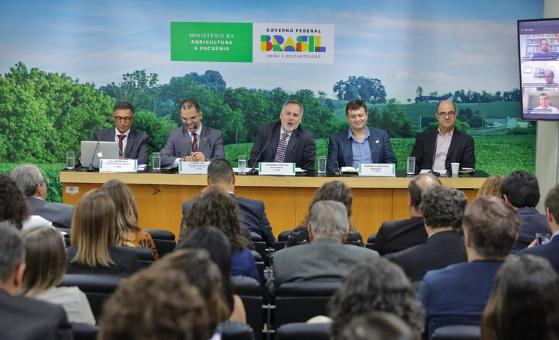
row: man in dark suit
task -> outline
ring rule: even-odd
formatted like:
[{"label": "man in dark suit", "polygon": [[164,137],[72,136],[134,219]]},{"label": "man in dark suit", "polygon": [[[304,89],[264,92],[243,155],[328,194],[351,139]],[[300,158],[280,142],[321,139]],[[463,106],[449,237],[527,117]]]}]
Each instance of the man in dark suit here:
[{"label": "man in dark suit", "polygon": [[1,222],[0,228],[0,338],[8,340],[44,340],[73,339],[72,329],[64,310],[61,306],[25,297],[20,295],[25,267],[25,254],[23,242],[15,226],[7,222]]},{"label": "man in dark suit", "polygon": [[442,268],[452,264],[466,261],[466,252],[464,246],[464,239],[460,231],[463,216],[467,201],[465,194],[457,189],[441,186],[437,186],[424,193],[419,207],[423,215],[426,232],[428,236],[426,242],[399,252],[387,255],[387,258],[400,265],[412,282],[421,281],[427,271]]},{"label": "man in dark suit", "polygon": [[[215,186],[219,187],[228,193],[235,200],[239,207],[243,225],[249,232],[258,234],[267,245],[271,246],[276,240],[274,236],[268,219],[266,215],[264,202],[241,197],[234,195],[235,187],[235,183],[236,179],[232,168],[230,164],[226,159],[219,158],[212,161],[208,166],[207,179],[208,186]],[[182,206],[183,220],[183,225],[189,209],[191,201],[185,201]]]},{"label": "man in dark suit", "polygon": [[304,129],[300,126],[304,111],[303,105],[295,100],[288,100],[283,106],[279,115],[280,121],[266,125],[259,132],[253,145],[249,162],[249,167],[256,167],[258,162],[280,162],[295,163],[297,167],[301,168],[306,171],[306,175],[313,175],[316,150],[315,140],[311,132]]},{"label": "man in dark suit", "polygon": [[387,221],[382,224],[374,240],[374,247],[381,255],[400,251],[425,242],[427,238],[422,214],[419,208],[421,201],[422,194],[433,187],[441,185],[440,179],[431,174],[425,173],[417,176],[411,180],[408,186],[409,207],[411,216],[409,219],[394,221]]},{"label": "man in dark suit", "polygon": [[481,316],[491,292],[495,275],[514,245],[519,229],[520,222],[514,211],[498,198],[489,196],[477,199],[466,211],[463,222],[464,238],[468,262],[454,264],[442,269],[429,271],[425,277],[419,288],[418,297],[426,311],[427,336],[431,338],[433,331],[439,327],[453,325],[479,325]]},{"label": "man in dark suit", "polygon": [[515,209],[521,221],[520,232],[514,250],[524,249],[535,239],[536,233],[547,233],[548,231],[546,216],[538,212],[535,208],[539,201],[540,197],[539,186],[537,178],[533,175],[525,171],[515,171],[504,178],[501,184],[501,192],[505,201]]},{"label": "man in dark suit", "polygon": [[[544,205],[545,207],[547,221],[551,234],[551,240],[543,245],[539,245],[523,250],[522,253],[526,253],[541,256],[548,259],[557,272],[559,273],[559,184],[556,184],[549,192],[546,197]],[[520,215],[521,219],[522,215]]]},{"label": "man in dark suit", "polygon": [[47,185],[40,169],[36,166],[32,164],[26,164],[17,167],[12,170],[10,176],[17,184],[26,197],[29,210],[31,215],[38,215],[51,222],[56,227],[69,229],[71,225],[73,206],[59,203],[46,202],[47,192]]},{"label": "man in dark suit", "polygon": [[318,201],[312,206],[307,227],[311,243],[286,248],[276,252],[273,256],[273,279],[266,285],[272,290],[284,283],[296,281],[327,280],[342,280],[352,267],[360,263],[369,261],[378,257],[378,253],[370,249],[353,245],[342,244],[349,230],[349,224],[346,207],[342,203],[334,201]]},{"label": "man in dark suit", "polygon": [[438,122],[438,129],[424,132],[417,135],[415,143],[412,149],[411,156],[416,157],[416,171],[423,169],[429,169],[440,173],[445,170],[449,173],[453,162],[460,163],[460,168],[475,168],[475,159],[474,142],[472,137],[455,129],[456,113],[455,104],[448,100],[444,100],[439,102],[435,116]]},{"label": "man in dark suit", "polygon": [[396,163],[396,159],[389,138],[388,133],[384,130],[367,126],[368,117],[367,106],[362,100],[352,100],[346,104],[346,117],[349,123],[349,129],[335,134],[330,137],[328,147],[327,173],[337,173],[341,167],[351,167],[358,168],[360,164],[381,163]]},{"label": "man in dark suit", "polygon": [[176,128],[172,130],[164,147],[161,151],[161,165],[164,167],[177,167],[180,161],[195,161],[199,162],[210,161],[216,158],[224,158],[224,148],[222,135],[219,130],[208,127],[202,125],[202,120],[203,114],[197,101],[192,99],[184,99],[180,106],[180,115],[183,126]]},{"label": "man in dark suit", "polygon": [[118,142],[120,155],[125,158],[133,159],[137,159],[139,164],[147,164],[149,136],[145,132],[131,128],[134,118],[134,109],[132,105],[126,102],[119,102],[114,107],[113,114],[113,118],[115,122],[115,128],[106,128],[96,130],[94,140],[105,141]]}]

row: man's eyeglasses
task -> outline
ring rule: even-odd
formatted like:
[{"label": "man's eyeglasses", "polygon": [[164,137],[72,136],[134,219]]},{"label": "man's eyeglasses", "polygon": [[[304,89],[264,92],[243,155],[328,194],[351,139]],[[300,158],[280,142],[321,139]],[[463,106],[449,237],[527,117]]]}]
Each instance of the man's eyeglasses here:
[{"label": "man's eyeglasses", "polygon": [[128,122],[132,120],[132,117],[127,117],[113,116],[113,117],[116,121],[123,122]]},{"label": "man's eyeglasses", "polygon": [[448,111],[446,112],[439,112],[436,114],[440,117],[446,116],[453,117],[456,115],[456,112],[452,111]]}]

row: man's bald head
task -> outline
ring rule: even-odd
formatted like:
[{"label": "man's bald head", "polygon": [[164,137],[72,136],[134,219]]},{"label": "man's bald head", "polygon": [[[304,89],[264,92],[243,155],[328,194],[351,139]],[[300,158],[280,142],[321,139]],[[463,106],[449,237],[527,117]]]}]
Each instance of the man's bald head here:
[{"label": "man's bald head", "polygon": [[410,199],[410,205],[417,210],[421,202],[421,197],[423,193],[436,186],[442,185],[440,181],[435,175],[428,173],[420,174],[413,178],[410,182],[408,186],[408,190]]}]

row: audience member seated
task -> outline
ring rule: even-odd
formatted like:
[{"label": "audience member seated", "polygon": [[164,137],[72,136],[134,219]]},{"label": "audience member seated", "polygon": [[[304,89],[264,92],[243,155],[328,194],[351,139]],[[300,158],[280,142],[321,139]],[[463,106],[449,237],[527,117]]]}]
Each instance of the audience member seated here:
[{"label": "audience member seated", "polygon": [[31,215],[38,215],[53,223],[54,226],[69,229],[71,226],[73,207],[65,204],[49,202],[46,201],[47,193],[47,185],[41,171],[36,165],[30,164],[26,164],[15,168],[11,171],[11,176],[15,181],[26,197],[28,207]]},{"label": "audience member seated", "polygon": [[531,254],[541,256],[547,259],[559,274],[559,184],[556,184],[549,192],[546,197],[544,205],[545,207],[546,217],[549,229],[552,232],[551,239],[548,243],[525,249],[523,253]]},{"label": "audience member seated", "polygon": [[426,232],[428,236],[426,243],[386,256],[391,260],[401,266],[411,281],[416,282],[422,280],[426,272],[430,270],[442,268],[452,264],[466,261],[466,252],[464,246],[464,240],[461,231],[462,220],[467,201],[465,194],[459,190],[442,186],[437,186],[424,193],[419,207],[424,219]]},{"label": "audience member seated", "polygon": [[421,201],[422,194],[433,187],[441,185],[440,180],[434,175],[425,173],[417,176],[411,180],[408,186],[409,209],[411,216],[409,219],[394,221],[387,221],[382,224],[376,236],[373,249],[377,250],[382,255],[400,251],[425,242],[427,238],[422,214],[419,208]]},{"label": "audience member seated", "polygon": [[436,329],[443,326],[458,325],[479,325],[482,312],[489,297],[495,276],[499,268],[512,249],[517,238],[520,226],[520,221],[513,210],[500,199],[495,197],[483,197],[476,200],[466,211],[463,222],[464,236],[468,262],[451,265],[443,269],[430,271],[426,275],[419,289],[418,296],[426,311],[427,335],[430,339]]},{"label": "audience member seated", "polygon": [[415,296],[415,291],[411,283],[404,273],[400,268],[384,258],[378,259],[356,266],[344,280],[343,284],[330,301],[328,306],[329,314],[333,321],[332,328],[332,338],[336,340],[353,318],[372,312],[386,312],[394,314],[408,324],[417,336],[422,333],[424,326],[424,313]]},{"label": "audience member seated", "polygon": [[187,236],[190,231],[196,228],[210,226],[214,226],[224,232],[230,243],[232,252],[231,265],[231,276],[246,276],[251,277],[261,282],[252,253],[247,247],[248,241],[241,233],[240,211],[238,206],[232,198],[218,187],[211,187],[193,199],[191,206],[187,213],[183,227],[181,239]]},{"label": "audience member seated", "polygon": [[[242,221],[242,226],[247,229],[250,233],[257,233],[267,245],[271,246],[276,240],[274,236],[268,219],[265,211],[265,207],[263,201],[254,200],[234,195],[236,178],[230,163],[225,159],[221,158],[217,158],[210,163],[207,169],[207,182],[209,186],[217,186],[229,194],[229,196],[235,200],[239,207]],[[182,207],[183,223],[191,204],[190,200],[183,203]]]},{"label": "audience member seated", "polygon": [[66,269],[66,254],[63,240],[59,232],[52,228],[39,228],[28,229],[22,233],[23,240],[25,245],[25,259],[26,269],[23,278],[23,291],[26,296],[34,298],[55,304],[61,305],[64,309],[70,322],[77,323],[95,324],[95,319],[86,296],[78,287],[57,287],[62,280]]},{"label": "audience member seated", "polygon": [[310,244],[283,249],[273,254],[273,277],[267,285],[272,290],[284,283],[296,281],[323,280],[341,280],[356,265],[362,262],[366,262],[378,257],[378,253],[369,249],[352,245],[344,245],[343,241],[349,229],[349,225],[346,208],[342,203],[334,201],[319,201],[313,204],[308,217],[308,229]]},{"label": "audience member seated", "polygon": [[222,287],[222,277],[219,269],[215,263],[213,263],[207,251],[203,249],[182,249],[169,254],[158,263],[158,267],[171,270],[183,270],[186,275],[188,283],[198,289],[200,294],[207,306],[208,312],[208,317],[210,322],[209,328],[212,333],[216,331],[219,324],[227,320],[232,312],[227,303]]},{"label": "audience member seated", "polygon": [[124,248],[116,246],[116,220],[115,205],[107,194],[98,191],[94,191],[85,194],[79,201],[75,208],[72,223],[71,244],[67,256],[68,266],[66,272],[70,274],[105,274],[123,276],[128,276],[139,269],[139,262],[135,254]]},{"label": "audience member seated", "polygon": [[354,317],[341,331],[339,335],[332,340],[420,340],[418,334],[411,329],[403,320],[391,313],[381,312],[371,312],[364,315]]},{"label": "audience member seated", "polygon": [[559,278],[546,260],[529,254],[517,256],[511,256],[506,260],[497,273],[491,294],[483,313],[481,331],[481,340],[492,340],[559,339],[559,331]]},{"label": "audience member seated", "polygon": [[294,229],[289,236],[287,245],[291,246],[310,242],[307,225],[311,207],[318,201],[330,200],[342,203],[347,208],[347,216],[350,229],[344,242],[355,244],[362,244],[362,237],[358,231],[351,226],[352,205],[353,197],[351,189],[348,185],[340,181],[333,181],[322,184],[320,188],[316,191],[312,201],[309,206],[306,218],[302,225]]},{"label": "audience member seated", "polygon": [[200,228],[196,228],[189,232],[179,245],[178,249],[205,249],[209,254],[210,258],[218,267],[221,273],[222,279],[222,283],[221,287],[229,308],[232,312],[229,318],[230,321],[246,323],[246,315],[243,303],[240,297],[233,293],[230,277],[231,269],[231,247],[227,238],[222,231],[212,226]]},{"label": "audience member seated", "polygon": [[25,250],[22,238],[13,223],[3,221],[0,225],[0,327],[2,339],[35,340],[48,340],[73,339],[71,326],[67,320],[66,314],[61,306],[19,295],[21,291],[25,265]]},{"label": "audience member seated", "polygon": [[535,233],[547,233],[547,224],[546,217],[538,212],[535,208],[539,201],[540,197],[539,187],[537,178],[533,175],[525,171],[516,171],[505,177],[502,183],[501,190],[504,200],[510,204],[516,211],[521,221],[520,233],[514,249],[519,250],[527,247],[535,238]]},{"label": "audience member seated", "polygon": [[10,221],[15,225],[17,229],[25,229],[47,225],[52,226],[51,222],[37,215],[29,215],[29,209],[27,206],[24,195],[14,180],[7,175],[0,173],[0,221]]},{"label": "audience member seated", "polygon": [[494,196],[500,198],[502,198],[501,188],[504,177],[502,176],[489,176],[483,183],[479,189],[476,197]]},{"label": "audience member seated", "polygon": [[150,249],[155,259],[158,259],[159,257],[155,244],[150,234],[142,230],[138,225],[138,212],[134,195],[132,191],[125,183],[117,179],[113,179],[102,185],[99,191],[106,193],[114,202],[116,210],[116,245],[124,247],[140,247]]},{"label": "audience member seated", "polygon": [[115,292],[105,304],[98,337],[99,340],[143,339],[156,340],[178,339],[199,340],[206,340],[211,338],[211,319],[207,304],[196,286],[190,284],[184,270],[159,267],[157,262],[147,269],[139,272],[121,283]]}]

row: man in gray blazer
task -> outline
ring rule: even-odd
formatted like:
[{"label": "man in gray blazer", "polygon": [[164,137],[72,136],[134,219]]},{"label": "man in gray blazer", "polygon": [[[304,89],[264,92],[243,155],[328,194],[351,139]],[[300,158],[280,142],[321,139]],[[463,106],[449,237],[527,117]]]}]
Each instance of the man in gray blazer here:
[{"label": "man in gray blazer", "polygon": [[210,161],[216,158],[224,158],[224,150],[223,139],[220,131],[206,126],[202,126],[202,112],[197,101],[190,99],[184,99],[180,106],[180,115],[183,126],[172,130],[165,146],[161,151],[161,165],[164,167],[177,167],[180,161],[199,161],[197,162]]},{"label": "man in gray blazer", "polygon": [[73,206],[59,203],[48,202],[45,200],[47,195],[47,185],[41,171],[36,165],[30,164],[24,164],[13,169],[10,175],[27,198],[27,204],[31,215],[38,215],[53,223],[54,227],[65,228],[71,228],[71,223],[73,210]]},{"label": "man in gray blazer", "polygon": [[145,132],[131,128],[134,117],[134,109],[132,105],[126,102],[119,102],[114,106],[113,113],[113,118],[115,122],[115,128],[105,128],[96,130],[94,139],[100,141],[114,141],[118,143],[121,156],[125,158],[136,159],[138,160],[138,164],[147,164],[149,136]]},{"label": "man in gray blazer", "polygon": [[308,225],[309,236],[311,243],[307,245],[301,245],[288,248],[276,252],[273,257],[273,280],[267,283],[270,289],[278,288],[283,283],[297,281],[340,280],[357,264],[368,261],[378,257],[378,252],[369,249],[353,245],[346,245],[342,243],[349,230],[349,223],[345,206],[339,202],[331,201],[320,201],[315,203],[311,209]]}]

